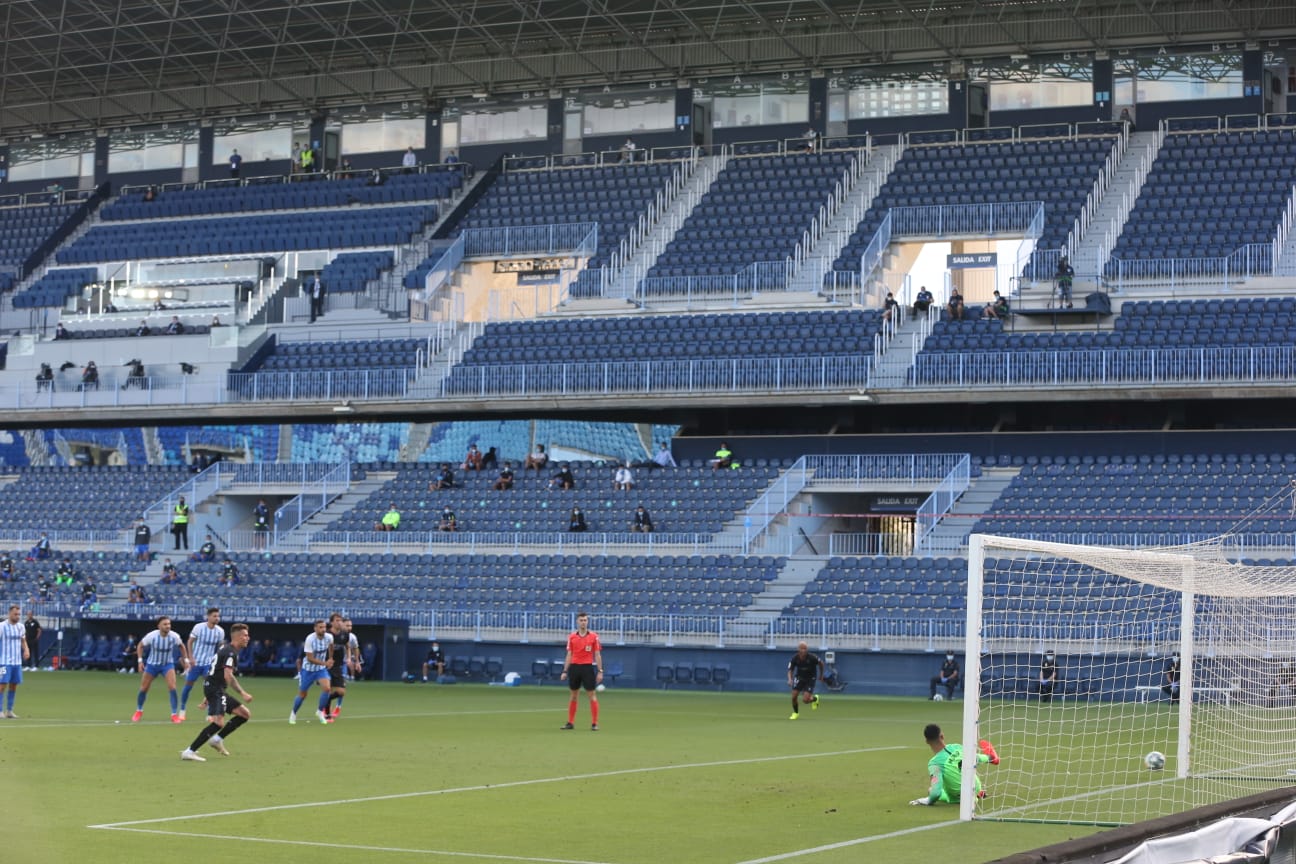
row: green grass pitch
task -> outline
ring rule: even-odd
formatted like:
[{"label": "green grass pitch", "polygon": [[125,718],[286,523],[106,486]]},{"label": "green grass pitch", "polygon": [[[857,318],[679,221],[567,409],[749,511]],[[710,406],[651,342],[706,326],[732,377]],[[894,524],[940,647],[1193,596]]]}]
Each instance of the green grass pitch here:
[{"label": "green grass pitch", "polygon": [[195,693],[184,725],[167,723],[167,691],[155,681],[142,724],[131,724],[137,678],[108,673],[28,672],[15,708],[21,719],[0,721],[0,787],[5,791],[5,860],[128,862],[233,855],[257,862],[605,862],[609,864],[733,864],[774,861],[841,864],[863,860],[967,864],[1093,832],[1094,828],[994,823],[959,824],[953,808],[907,806],[924,789],[927,752],[920,731],[928,721],[958,730],[962,704],[827,694],[820,708],[791,723],[788,699],[780,694],[685,693],[610,689],[602,696],[601,731],[592,733],[583,699],[575,731],[561,731],[567,699],[563,688],[355,684],[337,722],[326,727],[313,721],[309,700],[294,727],[286,723],[295,685],[284,678],[246,678],[254,719],[229,740],[229,759],[205,749],[206,764],[180,762],[179,753],[202,727]]}]

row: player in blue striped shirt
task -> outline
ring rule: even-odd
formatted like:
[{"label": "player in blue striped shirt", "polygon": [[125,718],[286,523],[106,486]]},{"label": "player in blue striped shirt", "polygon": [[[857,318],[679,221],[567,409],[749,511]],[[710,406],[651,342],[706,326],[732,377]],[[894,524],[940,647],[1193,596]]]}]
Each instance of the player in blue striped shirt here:
[{"label": "player in blue striped shirt", "polygon": [[162,675],[168,685],[171,709],[171,722],[180,724],[176,686],[175,663],[175,650],[179,647],[186,670],[193,665],[187,647],[181,637],[171,629],[171,620],[169,616],[161,616],[157,622],[157,628],[141,639],[137,646],[138,668],[141,674],[141,682],[137,700],[137,708],[132,717],[132,722],[139,722],[143,714],[143,707],[153,679]]},{"label": "player in blue striped shirt", "polygon": [[220,609],[213,607],[206,610],[206,620],[196,625],[191,632],[187,645],[192,662],[185,675],[185,683],[180,698],[179,720],[183,722],[186,718],[187,701],[195,684],[206,676],[218,649],[225,637],[225,630],[219,625],[220,617]]},{"label": "player in blue striped shirt", "polygon": [[325,711],[328,707],[330,692],[330,669],[333,663],[331,648],[333,637],[327,630],[327,622],[321,619],[314,622],[314,631],[305,639],[299,674],[299,691],[294,701],[292,710],[288,722],[295,725],[297,712],[304,701],[313,683],[319,682],[321,690],[316,716],[320,723],[327,723],[331,721]]},{"label": "player in blue striped shirt", "polygon": [[22,683],[22,668],[30,656],[30,650],[26,642],[24,625],[20,622],[20,607],[16,604],[9,607],[7,618],[0,623],[0,688],[5,690],[5,706],[0,715],[6,718],[18,719],[13,710],[17,686]]}]

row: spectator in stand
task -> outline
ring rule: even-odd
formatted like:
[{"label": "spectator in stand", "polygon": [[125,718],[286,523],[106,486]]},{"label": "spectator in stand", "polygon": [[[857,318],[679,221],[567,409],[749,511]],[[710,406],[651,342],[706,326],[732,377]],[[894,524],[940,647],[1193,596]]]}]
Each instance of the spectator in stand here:
[{"label": "spectator in stand", "polygon": [[957,287],[952,287],[950,297],[946,309],[951,320],[964,320],[965,310],[963,297]]},{"label": "spectator in stand", "polygon": [[142,518],[136,521],[136,526],[134,530],[134,556],[136,561],[147,562],[151,560],[151,552],[150,548],[151,538],[151,530]]},{"label": "spectator in stand", "polygon": [[505,491],[510,490],[514,487],[515,475],[510,463],[506,462],[500,471],[497,479],[493,486],[496,491]]},{"label": "spectator in stand", "polygon": [[461,466],[461,470],[466,472],[470,470],[475,471],[481,471],[483,460],[483,455],[475,443],[470,444],[464,460]]},{"label": "spectator in stand", "polygon": [[207,534],[204,542],[197,551],[189,556],[189,561],[204,562],[211,562],[215,560],[216,550],[213,539],[212,534]]},{"label": "spectator in stand", "polygon": [[380,522],[375,525],[374,531],[392,532],[397,531],[399,527],[402,516],[393,502],[388,512],[382,518]]},{"label": "spectator in stand", "polygon": [[1128,132],[1132,133],[1136,131],[1136,127],[1131,113],[1129,107],[1123,107],[1119,116],[1119,120],[1127,124],[1128,124]]},{"label": "spectator in stand", "polygon": [[654,529],[653,523],[650,514],[641,503],[636,509],[632,517],[632,522],[629,529],[631,533],[652,533]]},{"label": "spectator in stand", "polygon": [[916,296],[913,306],[913,313],[916,315],[927,312],[934,300],[932,293],[924,286],[922,286]]},{"label": "spectator in stand", "polygon": [[443,491],[454,487],[454,475],[453,471],[448,463],[442,463],[429,486],[429,491]]},{"label": "spectator in stand", "polygon": [[542,470],[546,467],[549,460],[545,445],[541,444],[536,444],[535,451],[527,456],[524,462],[524,469],[529,469]]},{"label": "spectator in stand", "polygon": [[209,326],[211,328],[216,328],[224,326],[221,322],[218,316],[214,315],[212,320]]},{"label": "spectator in stand", "polygon": [[732,468],[735,465],[733,453],[726,441],[722,441],[719,447],[710,463],[713,470]]},{"label": "spectator in stand", "polygon": [[30,551],[27,560],[29,561],[48,560],[52,555],[52,549],[51,544],[46,532],[41,532],[37,542]]},{"label": "spectator in stand", "polygon": [[458,164],[460,160],[455,150],[451,150],[445,158],[444,160],[444,164]]},{"label": "spectator in stand", "polygon": [[72,338],[62,322],[61,321],[56,325],[56,329],[53,337],[54,341],[63,341]]},{"label": "spectator in stand", "polygon": [[135,332],[135,336],[140,337],[145,337],[150,335],[151,331],[146,320],[141,320],[140,324]]},{"label": "spectator in stand", "polygon": [[337,175],[338,179],[350,179],[352,175],[352,164],[348,156],[343,156],[337,169]]},{"label": "spectator in stand", "polygon": [[579,506],[574,506],[571,511],[569,518],[568,532],[585,532],[588,530],[585,516]]},{"label": "spectator in stand", "polygon": [[564,462],[561,466],[559,471],[553,476],[549,485],[549,490],[574,490],[576,487],[576,482],[569,464]]},{"label": "spectator in stand", "polygon": [[222,567],[222,571],[218,579],[220,585],[228,587],[241,584],[241,580],[239,570],[235,563],[227,556],[224,560]]},{"label": "spectator in stand", "polygon": [[271,513],[266,501],[262,497],[252,511],[253,519],[254,541],[255,548],[262,550],[266,548],[271,525]]},{"label": "spectator in stand", "polygon": [[1068,309],[1073,308],[1072,297],[1072,289],[1075,272],[1067,257],[1063,256],[1059,260],[1055,276],[1059,305],[1063,305]]},{"label": "spectator in stand", "polygon": [[445,657],[437,642],[433,642],[422,665],[422,681],[426,683],[429,679],[429,672],[435,670],[435,680],[444,675],[445,669]]},{"label": "spectator in stand", "polygon": [[634,486],[634,476],[628,461],[623,465],[618,467],[614,475],[613,488],[616,491],[631,491]]},{"label": "spectator in stand", "polygon": [[142,199],[143,203],[151,203],[157,200],[158,194],[156,186],[148,186],[143,194]]},{"label": "spectator in stand", "polygon": [[81,599],[80,610],[84,612],[91,609],[98,602],[97,591],[97,587],[91,578],[87,577],[82,583],[81,588]]},{"label": "spectator in stand", "polygon": [[442,532],[452,533],[457,532],[457,517],[454,511],[446,504],[441,512],[438,525],[438,530]]},{"label": "spectator in stand", "polygon": [[12,582],[17,581],[17,575],[15,563],[11,556],[7,552],[0,556],[0,581]]},{"label": "spectator in stand", "polygon": [[46,391],[53,392],[54,386],[54,373],[52,367],[47,363],[40,363],[40,370],[35,377],[37,384],[37,392]]},{"label": "spectator in stand", "polygon": [[42,573],[37,575],[37,592],[39,599],[47,601],[52,599],[53,587],[50,582],[47,574]]},{"label": "spectator in stand", "polygon": [[627,138],[620,150],[621,155],[620,159],[621,163],[626,164],[635,162],[635,154],[638,147],[632,138]]},{"label": "spectator in stand", "polygon": [[990,319],[1002,319],[1008,316],[1009,310],[1009,306],[1007,300],[1001,296],[1000,292],[996,290],[992,300],[983,308],[983,316]]},{"label": "spectator in stand", "polygon": [[185,331],[183,323],[179,320],[178,316],[173,316],[170,322],[167,326],[165,332],[168,335],[183,335]]},{"label": "spectator in stand", "polygon": [[498,454],[496,446],[491,446],[483,456],[481,468],[483,470],[498,469]]},{"label": "spectator in stand", "polygon": [[817,151],[819,132],[813,127],[809,127],[803,135],[805,153],[812,154]]},{"label": "spectator in stand", "polygon": [[77,578],[77,572],[70,558],[65,556],[63,560],[57,567],[55,575],[55,585],[60,586],[64,585],[69,586],[73,585]]},{"label": "spectator in stand", "polygon": [[410,174],[414,172],[418,165],[418,158],[413,146],[409,146],[402,158],[402,166],[404,174]]},{"label": "spectator in stand", "polygon": [[234,149],[229,159],[229,164],[230,178],[240,178],[240,169],[242,158],[237,149]]},{"label": "spectator in stand", "polygon": [[139,585],[136,579],[132,577],[128,586],[128,603],[146,604],[151,602],[143,586]]},{"label": "spectator in stand", "polygon": [[92,388],[98,391],[99,387],[99,373],[95,362],[92,360],[87,362],[86,366],[82,369],[81,382],[78,389],[84,391]]},{"label": "spectator in stand", "polygon": [[169,557],[164,560],[161,577],[159,581],[162,584],[178,584],[180,580],[178,570],[176,566]]},{"label": "spectator in stand", "polygon": [[894,297],[892,292],[887,292],[883,305],[882,320],[885,322],[892,322],[896,317],[896,310],[899,305]]},{"label": "spectator in stand", "polygon": [[164,311],[168,308],[161,297],[157,298],[152,307],[154,311]]},{"label": "spectator in stand", "polygon": [[674,468],[678,467],[667,443],[662,441],[658,451],[654,456],[652,460],[652,466],[656,468]]}]

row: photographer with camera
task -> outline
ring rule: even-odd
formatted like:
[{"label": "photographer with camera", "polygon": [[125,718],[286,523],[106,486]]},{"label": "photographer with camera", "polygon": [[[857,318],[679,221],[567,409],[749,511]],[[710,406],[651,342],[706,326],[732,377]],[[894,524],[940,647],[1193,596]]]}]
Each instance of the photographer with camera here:
[{"label": "photographer with camera", "polygon": [[126,389],[133,386],[143,389],[147,389],[147,380],[143,363],[138,359],[131,359],[122,365],[128,366],[129,370],[127,378],[121,389]]},{"label": "photographer with camera", "polygon": [[51,366],[47,363],[41,363],[39,372],[35,377],[37,384],[37,393],[46,390],[53,392],[54,388],[54,374]]}]

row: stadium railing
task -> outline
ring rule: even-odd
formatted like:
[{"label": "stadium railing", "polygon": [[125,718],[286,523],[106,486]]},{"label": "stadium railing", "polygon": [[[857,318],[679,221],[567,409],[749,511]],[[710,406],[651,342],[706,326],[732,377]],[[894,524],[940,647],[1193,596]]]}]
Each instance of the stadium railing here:
[{"label": "stadium railing", "polygon": [[462,232],[464,258],[534,254],[550,254],[567,253],[582,257],[592,256],[598,248],[598,222],[573,223],[487,228],[469,228]]},{"label": "stadium railing", "polygon": [[1273,243],[1245,244],[1227,256],[1192,258],[1126,259],[1113,256],[1105,268],[1105,282],[1119,292],[1130,284],[1167,286],[1172,290],[1184,286],[1224,289],[1253,277],[1273,274],[1276,254],[1282,250]]},{"label": "stadium railing", "polygon": [[[277,552],[388,553],[395,552],[429,554],[463,553],[522,554],[544,550],[546,555],[570,553],[588,555],[628,554],[741,554],[743,550],[740,539],[705,533],[675,532],[634,533],[622,532],[536,532],[519,531],[499,532],[455,531],[328,531],[294,534],[281,530],[275,540]],[[233,530],[223,536],[232,551],[261,551],[263,538],[251,530]]]}]

